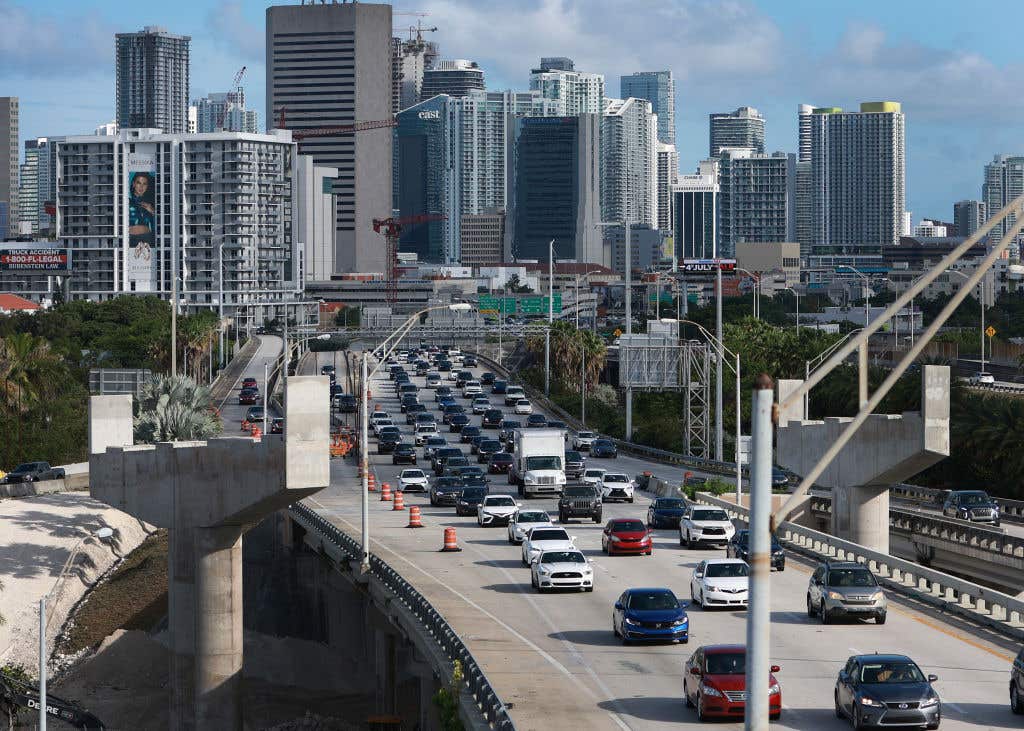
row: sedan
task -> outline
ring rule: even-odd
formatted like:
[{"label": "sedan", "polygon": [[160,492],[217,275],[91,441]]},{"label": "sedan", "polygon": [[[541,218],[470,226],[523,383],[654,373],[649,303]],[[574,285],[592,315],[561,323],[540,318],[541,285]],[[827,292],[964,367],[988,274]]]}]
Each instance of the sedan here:
[{"label": "sedan", "polygon": [[531,403],[526,399],[520,399],[515,402],[514,411],[517,415],[525,415],[532,414],[533,409]]},{"label": "sedan", "polygon": [[749,568],[744,560],[724,558],[701,561],[693,571],[690,584],[691,599],[705,609],[718,606],[748,608]]},{"label": "sedan", "polygon": [[477,456],[477,462],[483,464],[488,464],[490,459],[491,455],[496,454],[502,451],[502,443],[495,439],[481,438],[475,448]]},{"label": "sedan", "polygon": [[527,510],[518,512],[508,521],[508,543],[520,545],[531,529],[538,527],[553,527],[551,519],[547,512],[539,510]]},{"label": "sedan", "polygon": [[498,474],[507,473],[514,461],[513,456],[507,452],[498,452],[489,456],[488,465],[488,472],[492,474]]},{"label": "sedan", "polygon": [[246,419],[250,422],[262,421],[264,418],[264,410],[262,406],[252,406],[247,411]]},{"label": "sedan", "polygon": [[522,542],[521,558],[523,565],[530,565],[542,552],[550,550],[575,550],[575,537],[570,537],[563,528],[555,527],[537,527],[530,530]]},{"label": "sedan", "polygon": [[439,402],[444,398],[453,396],[452,390],[450,386],[439,386],[436,390],[434,396],[435,402]]},{"label": "sedan", "polygon": [[620,553],[627,553],[652,555],[653,549],[653,542],[649,531],[641,520],[633,518],[617,518],[609,521],[604,528],[602,535],[602,550],[609,555]]},{"label": "sedan", "polygon": [[462,413],[455,413],[448,417],[449,432],[460,432],[470,421],[469,417]]},{"label": "sedan", "polygon": [[460,441],[463,443],[472,443],[473,438],[481,436],[481,431],[480,427],[469,425],[467,425],[462,428],[460,435]]},{"label": "sedan", "polygon": [[623,645],[633,641],[665,641],[687,643],[689,638],[689,622],[685,607],[669,588],[633,588],[627,590],[618,598],[613,607],[612,625],[614,636],[621,638]]},{"label": "sedan", "polygon": [[494,429],[499,428],[503,419],[503,412],[499,409],[492,409],[487,410],[484,412],[481,424],[482,428],[489,429]]},{"label": "sedan", "polygon": [[392,461],[394,465],[401,464],[417,464],[417,457],[415,449],[412,444],[404,443],[397,443],[392,452]]},{"label": "sedan", "polygon": [[426,492],[429,487],[429,482],[426,473],[419,469],[405,469],[399,474],[398,483],[398,489],[403,492],[409,492],[413,491],[422,492]]},{"label": "sedan", "polygon": [[485,397],[478,397],[473,399],[472,408],[473,415],[484,415],[490,408],[490,401]]},{"label": "sedan", "polygon": [[542,414],[530,414],[526,420],[526,428],[543,428],[547,427],[547,418]]},{"label": "sedan", "polygon": [[285,419],[282,417],[275,417],[272,421],[270,425],[270,434],[283,434],[285,425]]},{"label": "sedan", "polygon": [[[737,531],[726,547],[726,556],[749,561],[749,529],[737,530]],[[785,570],[785,553],[776,537],[772,534],[770,545],[771,567],[781,572]]]},{"label": "sedan", "polygon": [[456,515],[461,516],[475,514],[478,505],[482,503],[485,498],[488,494],[489,490],[486,486],[472,487],[464,487],[456,503]]},{"label": "sedan", "polygon": [[597,487],[606,472],[606,470],[602,468],[588,468],[583,471],[582,480],[583,484]]},{"label": "sedan", "polygon": [[605,439],[596,439],[591,443],[590,450],[590,456],[604,458],[617,458],[617,448],[611,440]]},{"label": "sedan", "polygon": [[859,729],[903,725],[937,729],[941,720],[941,701],[931,684],[939,679],[936,675],[925,676],[914,661],[904,655],[873,654],[851,656],[838,675],[834,692],[835,712],[837,716],[850,718],[854,728]]},{"label": "sedan", "polygon": [[[252,388],[258,388],[257,378],[253,377],[245,377],[241,384],[241,389]],[[321,375],[325,375],[322,368]]]},{"label": "sedan", "polygon": [[634,494],[635,486],[633,482],[626,474],[622,473],[606,472],[598,484],[598,488],[604,501],[626,501],[630,503],[634,503]]},{"label": "sedan", "polygon": [[238,403],[241,405],[249,405],[256,404],[259,399],[259,392],[254,388],[244,388],[239,392]]},{"label": "sedan", "polygon": [[447,440],[439,435],[429,435],[425,437],[422,445],[424,449],[423,452],[423,458],[426,460],[432,460],[434,452],[439,448],[447,447]]},{"label": "sedan", "polygon": [[480,381],[482,385],[492,385],[495,381],[495,374],[488,371],[486,371],[481,374]]},{"label": "sedan", "polygon": [[477,521],[479,526],[492,526],[502,524],[507,525],[518,510],[520,505],[511,495],[487,495],[477,508]]},{"label": "sedan", "polygon": [[540,593],[550,589],[572,588],[592,593],[594,581],[593,570],[583,553],[578,550],[543,551],[531,565],[531,584]]},{"label": "sedan", "polygon": [[[741,645],[713,645],[701,647],[689,658],[684,666],[683,683],[684,700],[687,707],[696,707],[699,720],[704,721],[714,718],[742,718],[745,712],[746,685],[746,648]],[[781,688],[774,674],[780,671],[779,665],[772,665],[769,669],[769,717],[773,720],[780,718],[782,710]]]},{"label": "sedan", "polygon": [[440,506],[455,506],[463,489],[463,485],[461,480],[456,477],[440,477],[435,480],[433,485],[430,489],[430,504],[435,507]]},{"label": "sedan", "polygon": [[647,523],[649,527],[654,528],[664,527],[671,528],[678,528],[679,522],[687,506],[687,501],[682,498],[656,498],[649,507],[647,517]]}]

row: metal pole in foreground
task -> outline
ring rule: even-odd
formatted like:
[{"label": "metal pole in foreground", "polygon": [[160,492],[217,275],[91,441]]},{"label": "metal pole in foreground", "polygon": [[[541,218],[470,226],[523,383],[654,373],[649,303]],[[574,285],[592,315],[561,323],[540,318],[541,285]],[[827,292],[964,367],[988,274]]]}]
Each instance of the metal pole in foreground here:
[{"label": "metal pole in foreground", "polygon": [[[719,462],[723,461],[723,372],[722,353],[720,349],[716,358],[716,398],[715,411],[716,425],[715,448],[715,459]],[[722,286],[721,262],[719,260],[716,264],[716,337],[719,344],[723,343]]]},{"label": "metal pole in foreground", "polygon": [[742,490],[742,471],[740,459],[740,450],[742,431],[741,427],[742,423],[741,415],[741,379],[740,360],[738,352],[735,357],[736,393],[735,397],[736,401],[736,414],[735,437],[736,441],[735,450],[736,474],[736,504],[741,506]]},{"label": "metal pole in foreground", "polygon": [[269,381],[269,364],[265,362],[264,367],[263,412],[263,434],[267,434],[267,420],[268,398],[268,393],[270,388]]},{"label": "metal pole in foreground", "polygon": [[770,665],[769,651],[770,609],[770,547],[771,475],[774,385],[772,380],[766,373],[757,376],[752,402],[752,435],[750,477],[750,552],[749,607],[747,621],[746,706],[745,731],[767,731],[769,727],[769,687]]},{"label": "metal pole in foreground", "polygon": [[46,731],[46,708],[47,704],[46,675],[46,613],[45,604],[46,600],[45,595],[39,601],[39,727],[40,731]]},{"label": "metal pole in foreground", "polygon": [[359,457],[362,463],[361,538],[361,551],[362,555],[360,569],[361,573],[366,573],[370,570],[369,557],[369,547],[370,543],[368,513],[369,508],[368,479],[369,462],[368,457],[368,367],[367,363],[368,353],[364,349],[362,357],[360,390],[361,388],[361,444]]}]

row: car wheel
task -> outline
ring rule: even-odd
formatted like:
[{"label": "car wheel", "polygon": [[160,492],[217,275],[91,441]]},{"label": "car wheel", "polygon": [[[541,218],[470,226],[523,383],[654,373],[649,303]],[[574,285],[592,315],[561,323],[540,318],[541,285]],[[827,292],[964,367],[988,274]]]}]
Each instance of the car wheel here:
[{"label": "car wheel", "polygon": [[681,533],[679,539],[679,544],[681,547],[685,547],[687,545],[686,542],[683,537]]},{"label": "car wheel", "polygon": [[880,625],[884,625],[886,621],[886,613],[882,612],[884,613],[877,614],[875,618],[876,624]]},{"label": "car wheel", "polygon": [[514,545],[515,541],[511,533],[509,533],[507,537],[508,543]]},{"label": "car wheel", "polygon": [[836,718],[840,719],[845,718],[839,702],[837,692],[834,692],[834,710]]},{"label": "car wheel", "polygon": [[587,592],[593,592],[594,588],[593,586],[589,586],[591,587],[586,587],[583,589]]},{"label": "car wheel", "polygon": [[632,497],[631,496],[628,500],[629,503],[634,503],[634,498]]},{"label": "car wheel", "polygon": [[687,547],[691,550],[696,550],[696,542],[692,538],[688,531],[687,533]]},{"label": "car wheel", "polygon": [[785,570],[785,566],[784,565],[780,565],[778,568],[779,573],[780,572],[782,572]]},{"label": "car wheel", "polygon": [[698,688],[697,707],[697,716],[699,721],[703,722],[707,720],[707,717],[704,711],[702,696]]},{"label": "car wheel", "polygon": [[1022,698],[1015,682],[1011,684],[1010,691],[1010,704],[1011,710],[1014,714],[1019,715],[1024,714],[1024,700]]},{"label": "car wheel", "polygon": [[815,612],[809,594],[806,598],[806,609],[808,618],[814,618]]},{"label": "car wheel", "polygon": [[781,717],[781,711],[778,712],[773,714],[770,714],[769,719],[773,721],[778,721]]},{"label": "car wheel", "polygon": [[707,606],[705,600],[705,596],[702,588],[700,595],[699,603],[700,607],[703,611],[707,611]]},{"label": "car wheel", "polygon": [[819,611],[819,615],[820,623],[824,625],[830,624],[831,617],[830,614],[826,608],[824,600],[822,600]]},{"label": "car wheel", "polygon": [[521,556],[521,561],[524,566],[529,566],[529,564],[525,557]]},{"label": "car wheel", "polygon": [[867,727],[864,723],[861,716],[861,711],[855,707],[852,722],[853,720],[853,728],[857,731],[864,731]]},{"label": "car wheel", "polygon": [[684,685],[683,691],[684,693],[684,703],[687,708],[693,708],[694,704],[689,695]]},{"label": "car wheel", "polygon": [[593,517],[593,521],[596,525],[597,524],[602,522],[602,515],[603,514],[599,513],[597,515]]}]

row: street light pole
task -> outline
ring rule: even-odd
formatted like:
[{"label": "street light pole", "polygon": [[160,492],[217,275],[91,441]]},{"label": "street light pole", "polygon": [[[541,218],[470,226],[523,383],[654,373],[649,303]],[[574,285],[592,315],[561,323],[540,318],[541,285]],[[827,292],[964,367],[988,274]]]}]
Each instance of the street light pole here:
[{"label": "street light pole", "polygon": [[554,238],[549,243],[549,298],[548,327],[545,334],[545,396],[550,396],[550,338],[553,319],[553,252]]},{"label": "street light pole", "polygon": [[[715,459],[719,462],[723,461],[723,367],[721,350],[716,358],[716,397],[715,412],[716,420]],[[722,277],[720,260],[716,260],[716,287],[717,291],[716,304],[716,337],[719,343],[723,342],[722,291]]]}]

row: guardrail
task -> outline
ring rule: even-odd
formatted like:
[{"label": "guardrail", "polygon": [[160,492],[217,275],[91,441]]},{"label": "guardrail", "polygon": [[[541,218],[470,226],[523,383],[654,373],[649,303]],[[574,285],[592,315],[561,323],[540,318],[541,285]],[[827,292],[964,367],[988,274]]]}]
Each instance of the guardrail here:
[{"label": "guardrail", "polygon": [[[1018,640],[1024,639],[1024,601],[1004,593],[886,554],[879,553],[857,544],[785,521],[778,527],[777,536],[782,544],[814,559],[832,559],[856,561],[867,566],[883,586],[924,601],[943,610],[967,617]],[[696,501],[721,508],[732,518],[745,524],[749,522],[749,509],[704,493],[697,493]]]},{"label": "guardrail", "polygon": [[999,383],[989,384],[974,384],[966,383],[966,387],[972,390],[988,392],[1013,393],[1020,394],[1024,394],[1024,384]]},{"label": "guardrail", "polygon": [[[514,731],[515,727],[504,704],[500,699],[472,654],[452,627],[427,599],[394,569],[376,555],[370,554],[370,574],[390,591],[416,618],[433,638],[450,662],[459,661],[462,666],[464,681],[480,712],[492,727],[504,731]],[[323,540],[327,541],[336,549],[334,559],[346,562],[359,561],[361,557],[360,546],[356,541],[322,516],[304,505],[297,504],[288,508],[292,517],[309,531],[318,533]]]},{"label": "guardrail", "polygon": [[[891,492],[894,497],[906,500],[935,506],[940,508],[950,490],[937,489],[901,483],[891,487]],[[1024,523],[1024,501],[1015,500],[998,497],[993,498],[999,507],[1001,519],[1009,522]]]}]

